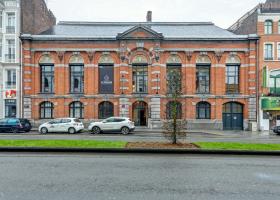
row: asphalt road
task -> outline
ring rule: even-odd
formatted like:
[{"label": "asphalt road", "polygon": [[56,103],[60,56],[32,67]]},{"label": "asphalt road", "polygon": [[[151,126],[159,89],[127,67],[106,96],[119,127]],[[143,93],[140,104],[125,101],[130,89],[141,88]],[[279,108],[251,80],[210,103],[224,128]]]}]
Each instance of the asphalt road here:
[{"label": "asphalt road", "polygon": [[179,199],[198,200],[202,199],[217,200],[254,200],[258,199],[265,200],[272,200],[279,199],[280,193],[280,176],[279,171],[280,161],[278,158],[262,157],[261,158],[255,157],[189,156],[129,155],[95,155],[87,154],[81,155],[41,154],[0,154],[0,200],[7,200],[93,200],[129,200],[133,199],[154,200],[168,200]]},{"label": "asphalt road", "polygon": [[[167,140],[158,132],[144,132],[138,131],[126,136],[119,134],[108,134],[92,135],[88,133],[76,134],[72,135],[68,134],[52,134],[52,133],[44,135],[40,134],[35,131],[28,133],[20,133],[16,134],[8,133],[0,133],[0,140],[10,139],[37,140],[50,140],[54,139],[69,140],[98,140],[121,141],[135,142],[144,141],[158,141],[162,142]],[[249,132],[239,133],[214,134],[208,133],[198,132],[196,133],[189,133],[185,139],[185,141],[192,142],[199,142],[197,141],[206,142],[234,142],[257,143],[280,143],[280,136],[274,135],[275,134],[270,135],[264,134],[253,134]]]}]

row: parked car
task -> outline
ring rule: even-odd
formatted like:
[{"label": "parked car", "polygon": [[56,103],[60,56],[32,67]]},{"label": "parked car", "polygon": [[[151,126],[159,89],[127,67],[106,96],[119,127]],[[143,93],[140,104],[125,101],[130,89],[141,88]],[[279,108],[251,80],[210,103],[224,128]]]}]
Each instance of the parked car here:
[{"label": "parked car", "polygon": [[129,134],[130,132],[134,131],[135,127],[134,122],[132,122],[129,118],[121,117],[112,117],[99,122],[93,122],[89,125],[88,129],[91,133],[96,134],[98,134],[102,132],[119,132],[125,135]]},{"label": "parked car", "polygon": [[273,132],[277,134],[280,134],[280,126],[276,126],[273,128]]},{"label": "parked car", "polygon": [[32,128],[30,121],[26,119],[14,118],[8,118],[4,119],[1,119],[0,122],[0,132],[10,132],[14,133],[21,132],[29,132]]},{"label": "parked car", "polygon": [[49,122],[42,124],[39,128],[39,132],[43,134],[54,132],[61,132],[68,133],[72,134],[81,132],[84,128],[84,126],[82,122],[78,119],[74,118],[61,118],[59,119],[55,119]]}]

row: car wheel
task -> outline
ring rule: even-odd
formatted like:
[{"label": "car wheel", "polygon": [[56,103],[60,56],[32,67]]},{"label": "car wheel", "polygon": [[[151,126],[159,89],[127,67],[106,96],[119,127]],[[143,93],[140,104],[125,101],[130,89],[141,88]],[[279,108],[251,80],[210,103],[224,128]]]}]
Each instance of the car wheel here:
[{"label": "car wheel", "polygon": [[99,127],[93,127],[92,129],[92,133],[95,134],[100,134],[101,130]]},{"label": "car wheel", "polygon": [[75,128],[69,128],[68,131],[69,134],[75,134],[76,132]]},{"label": "car wheel", "polygon": [[41,127],[41,131],[40,129],[41,134],[47,134],[48,133],[48,129],[44,127],[42,129]]},{"label": "car wheel", "polygon": [[128,127],[124,127],[121,129],[121,133],[124,135],[125,135],[129,134],[129,130],[130,131]]}]

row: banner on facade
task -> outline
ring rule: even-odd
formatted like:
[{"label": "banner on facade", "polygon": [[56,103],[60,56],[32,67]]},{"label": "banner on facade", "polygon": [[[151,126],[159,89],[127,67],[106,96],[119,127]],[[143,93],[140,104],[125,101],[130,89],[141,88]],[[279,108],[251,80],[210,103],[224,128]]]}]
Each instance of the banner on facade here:
[{"label": "banner on facade", "polygon": [[114,67],[112,66],[99,66],[99,92],[102,94],[112,94],[114,91]]},{"label": "banner on facade", "polygon": [[280,97],[263,97],[261,100],[261,102],[262,110],[271,111],[280,111]]}]

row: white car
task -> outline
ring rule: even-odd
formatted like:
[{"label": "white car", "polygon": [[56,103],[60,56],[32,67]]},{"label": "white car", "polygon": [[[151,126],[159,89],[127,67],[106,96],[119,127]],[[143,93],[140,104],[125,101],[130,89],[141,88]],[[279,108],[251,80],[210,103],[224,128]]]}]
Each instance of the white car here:
[{"label": "white car", "polygon": [[99,122],[93,122],[89,125],[88,129],[91,133],[96,134],[98,134],[102,132],[120,132],[125,135],[129,134],[130,132],[134,131],[135,127],[134,122],[132,122],[129,118],[121,117],[112,117]]},{"label": "white car", "polygon": [[61,118],[59,119],[55,119],[49,122],[42,124],[39,128],[39,132],[43,134],[54,132],[67,132],[71,134],[77,133],[83,130],[84,129],[84,125],[83,124],[79,119],[73,118]]}]

